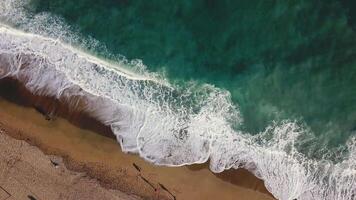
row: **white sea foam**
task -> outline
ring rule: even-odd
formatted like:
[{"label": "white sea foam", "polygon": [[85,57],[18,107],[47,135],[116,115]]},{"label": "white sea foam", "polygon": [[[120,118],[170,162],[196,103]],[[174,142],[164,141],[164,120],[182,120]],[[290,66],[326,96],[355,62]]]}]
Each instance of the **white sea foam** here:
[{"label": "white sea foam", "polygon": [[[207,85],[193,85],[182,88],[173,86],[147,72],[135,74],[119,63],[111,63],[92,56],[68,44],[77,36],[72,36],[68,27],[58,18],[53,19],[47,14],[32,16],[32,20],[28,20],[29,16],[22,8],[24,1],[4,0],[0,2],[0,18],[30,33],[23,32],[4,25],[0,25],[0,78],[13,77],[23,82],[29,90],[36,94],[49,95],[58,98],[82,95],[86,97],[88,101],[85,109],[105,124],[110,125],[122,147],[123,151],[136,153],[145,159],[158,165],[177,166],[205,162],[210,158],[210,169],[214,172],[220,172],[226,169],[244,167],[265,181],[267,189],[278,199],[355,199],[356,191],[356,138],[350,138],[347,145],[348,156],[337,164],[327,160],[309,160],[295,148],[299,137],[306,134],[306,130],[295,122],[288,121],[272,124],[263,132],[254,136],[232,128],[231,124],[235,125],[244,123],[238,109],[232,102],[229,92]],[[57,22],[48,28],[40,28],[43,23],[48,20]]]}]

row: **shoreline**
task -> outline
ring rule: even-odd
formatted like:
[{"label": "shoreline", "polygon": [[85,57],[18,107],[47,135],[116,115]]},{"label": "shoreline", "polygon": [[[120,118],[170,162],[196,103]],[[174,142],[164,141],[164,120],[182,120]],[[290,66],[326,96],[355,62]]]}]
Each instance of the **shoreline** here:
[{"label": "shoreline", "polygon": [[[145,199],[154,199],[159,192],[159,199],[172,199],[173,195],[178,199],[236,199],[237,195],[241,199],[273,199],[272,195],[265,188],[263,182],[246,170],[242,169],[236,170],[228,170],[218,174],[213,174],[205,164],[171,168],[173,167],[154,166],[135,155],[121,153],[120,147],[110,129],[81,109],[81,105],[74,108],[70,106],[84,104],[83,99],[75,99],[76,104],[69,103],[64,100],[40,96],[31,94],[24,86],[14,79],[7,78],[0,81],[0,95],[5,99],[0,99],[0,109],[5,112],[0,112],[0,122],[11,136],[17,139],[25,140],[29,143],[38,147],[47,154],[53,154],[63,157],[68,168],[75,171],[86,172],[89,176],[98,180],[105,188],[118,189],[128,194],[134,194]],[[142,172],[140,172],[133,166],[134,162]],[[169,192],[162,189],[167,188]]]}]

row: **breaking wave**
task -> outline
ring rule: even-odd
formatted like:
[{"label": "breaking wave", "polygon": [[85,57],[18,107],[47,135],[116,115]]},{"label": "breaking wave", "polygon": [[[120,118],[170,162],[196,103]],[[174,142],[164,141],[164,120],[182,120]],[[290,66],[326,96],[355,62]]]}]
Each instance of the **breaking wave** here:
[{"label": "breaking wave", "polygon": [[[313,138],[313,133],[299,122],[287,119],[281,122],[274,122],[258,135],[252,135],[239,129],[243,119],[237,106],[232,103],[229,92],[207,84],[189,83],[183,86],[171,84],[161,76],[142,70],[138,73],[132,72],[124,65],[133,64],[129,62],[109,62],[85,52],[77,47],[81,40],[64,23],[48,14],[33,16],[31,21],[26,21],[29,17],[21,9],[22,4],[17,1],[5,0],[0,3],[1,20],[18,28],[12,28],[4,24],[0,25],[0,78],[11,77],[21,81],[32,93],[68,99],[72,96],[82,96],[86,98],[86,110],[103,123],[110,126],[124,152],[136,153],[148,161],[158,165],[179,166],[210,161],[210,170],[217,173],[232,168],[246,168],[264,181],[268,190],[278,199],[356,199],[356,137],[349,138],[341,161],[336,162],[326,158],[314,159],[306,156],[297,149],[306,143],[303,138]],[[47,29],[41,29],[43,20],[56,21]],[[92,40],[83,45],[85,48],[96,42]],[[138,68],[142,69],[142,63],[138,62]]]}]

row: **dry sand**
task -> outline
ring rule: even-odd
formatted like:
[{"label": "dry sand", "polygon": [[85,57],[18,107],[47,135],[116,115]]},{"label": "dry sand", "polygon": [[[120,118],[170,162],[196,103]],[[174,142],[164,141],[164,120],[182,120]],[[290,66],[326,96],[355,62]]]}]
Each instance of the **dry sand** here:
[{"label": "dry sand", "polygon": [[95,180],[89,177],[84,173],[69,171],[65,166],[60,157],[52,156],[47,156],[36,147],[30,145],[26,142],[14,139],[5,134],[5,130],[0,127],[0,188],[0,200],[24,200],[32,197],[38,200],[44,200],[48,199],[55,200],[57,199],[76,200],[99,199],[104,200],[137,200],[141,198],[131,196],[117,190],[111,190],[104,188]]},{"label": "dry sand", "polygon": [[[171,193],[179,200],[210,200],[247,199],[251,200],[273,199],[266,189],[261,181],[245,170],[230,170],[220,174],[212,174],[205,165],[172,168],[155,166],[146,162],[137,156],[122,153],[117,142],[111,138],[96,133],[90,130],[79,128],[61,117],[49,121],[32,107],[23,107],[0,98],[0,125],[7,134],[15,138],[23,140],[38,147],[46,154],[61,156],[64,160],[65,166],[71,170],[76,171],[95,179],[94,184],[84,179],[80,186],[73,186],[73,190],[68,188],[72,187],[71,183],[59,178],[58,183],[65,182],[69,196],[72,190],[80,191],[84,198],[93,191],[98,191],[110,195],[122,194],[114,190],[119,190],[129,195],[136,195],[146,199],[173,199]],[[39,172],[28,175],[42,183],[36,190],[40,190],[45,186],[50,191],[64,192],[55,184],[47,184],[37,177],[43,177],[42,172],[50,173],[49,177],[57,177],[56,172],[48,169],[48,159],[49,158],[37,152],[37,156],[42,158],[31,166]],[[17,148],[11,147],[7,149],[16,154]],[[140,167],[140,172],[134,167],[133,163]],[[97,185],[98,181],[106,190]],[[23,177],[27,175],[19,173],[18,176]],[[47,168],[47,172],[41,169]],[[70,174],[77,173],[67,171]],[[1,152],[4,148],[0,146]],[[30,155],[34,153],[29,150]],[[169,189],[167,193],[164,188]],[[71,174],[67,178],[71,179]],[[49,198],[54,200],[59,198]],[[0,189],[0,198],[2,194]]]}]

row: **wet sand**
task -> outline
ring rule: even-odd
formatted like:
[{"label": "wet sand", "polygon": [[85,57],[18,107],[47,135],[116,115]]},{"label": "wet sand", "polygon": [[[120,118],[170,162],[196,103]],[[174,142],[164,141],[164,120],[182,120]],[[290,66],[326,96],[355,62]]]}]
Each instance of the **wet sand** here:
[{"label": "wet sand", "polygon": [[[146,199],[175,199],[193,200],[202,199],[206,200],[227,199],[273,199],[264,186],[262,181],[258,179],[246,170],[229,170],[219,174],[214,174],[210,172],[206,165],[198,165],[176,168],[155,166],[134,155],[122,153],[119,145],[114,138],[109,128],[100,123],[83,111],[74,111],[68,108],[65,103],[46,97],[31,96],[26,90],[13,83],[0,82],[0,93],[4,98],[0,98],[0,126],[12,137],[23,140],[40,148],[44,153],[63,157],[66,167],[77,172],[82,172],[95,179],[105,188],[119,190],[127,194],[133,194]],[[49,121],[46,115],[51,109],[55,109],[54,114]]]}]

